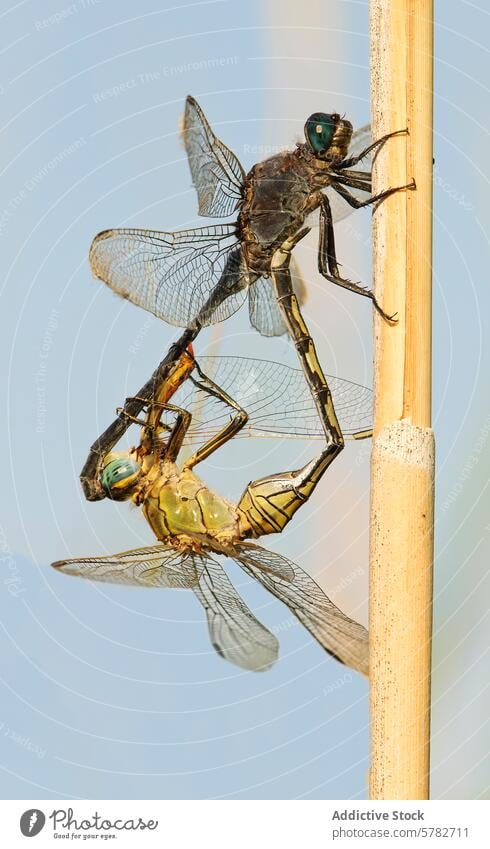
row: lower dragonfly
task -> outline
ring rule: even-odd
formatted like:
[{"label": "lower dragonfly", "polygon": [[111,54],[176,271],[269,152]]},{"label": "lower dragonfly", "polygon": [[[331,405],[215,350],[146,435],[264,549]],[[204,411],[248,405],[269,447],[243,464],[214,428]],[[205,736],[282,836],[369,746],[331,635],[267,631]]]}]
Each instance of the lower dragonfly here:
[{"label": "lower dragonfly", "polygon": [[[208,367],[231,391],[240,388],[251,412],[250,417],[230,394],[202,371],[191,351],[184,352],[175,364],[152,402],[142,399],[147,414],[142,420],[123,412],[129,424],[137,423],[141,428],[139,446],[128,451],[106,454],[101,483],[109,497],[117,501],[130,499],[141,508],[159,544],[106,557],[84,557],[56,562],[52,566],[64,573],[101,581],[148,587],[191,588],[206,612],[211,640],[219,655],[243,668],[256,671],[269,668],[278,657],[278,639],[254,617],[227,577],[215,555],[227,556],[282,601],[332,657],[367,675],[368,669],[368,644],[366,628],[345,615],[306,572],[290,560],[247,540],[281,532],[299,508],[308,500],[331,461],[328,447],[301,469],[272,475],[250,482],[236,505],[209,489],[193,472],[194,467],[241,431],[266,436],[286,435],[291,428],[294,436],[324,436],[301,373],[282,364],[239,358],[209,358]],[[356,384],[334,378],[346,435],[361,437],[368,433],[371,404],[370,390]],[[205,433],[208,438],[184,463],[177,463],[183,445],[197,442]],[[199,413],[196,423],[188,408],[196,400]],[[271,397],[269,389],[275,385],[275,394]],[[198,393],[189,392],[189,383]]]},{"label": "lower dragonfly", "polygon": [[[307,233],[305,229],[290,238],[274,252],[271,262],[271,275],[277,295],[277,303],[300,358],[304,376],[321,423],[330,464],[344,447],[344,437],[334,407],[330,389],[317,357],[315,346],[302,316],[294,289],[290,266],[294,246]],[[135,397],[129,398],[118,417],[91,447],[89,455],[80,475],[83,490],[88,500],[100,500],[107,495],[100,483],[100,473],[109,444],[111,448],[125,431],[129,420],[140,413],[146,400],[157,397],[160,390],[164,391],[173,369],[185,350],[196,338],[198,330],[188,328],[171,348],[150,379]]]},{"label": "lower dragonfly", "polygon": [[[370,290],[341,276],[335,250],[333,199],[344,205],[337,217],[345,216],[345,209],[358,209],[381,201],[400,189],[415,188],[413,183],[372,195],[371,171],[355,170],[356,165],[377,152],[387,140],[406,131],[397,131],[369,144],[368,127],[353,135],[352,123],[336,113],[313,113],[305,123],[305,142],[255,165],[247,175],[235,155],[215,136],[199,104],[190,95],[186,102],[183,135],[201,216],[224,217],[238,213],[237,221],[172,233],[130,228],[105,230],[96,236],[89,251],[92,272],[118,294],[168,322],[188,329],[187,341],[194,340],[202,327],[222,321],[235,312],[249,295],[249,312],[252,325],[264,335],[273,336],[289,331],[318,410],[333,459],[342,450],[343,442],[324,377],[294,288],[290,266],[292,249],[309,230],[304,225],[311,213],[319,210],[321,230],[317,265],[324,278],[348,290],[371,298],[378,312],[389,321],[395,317],[386,315]],[[101,497],[101,493],[90,492],[89,497]]]}]

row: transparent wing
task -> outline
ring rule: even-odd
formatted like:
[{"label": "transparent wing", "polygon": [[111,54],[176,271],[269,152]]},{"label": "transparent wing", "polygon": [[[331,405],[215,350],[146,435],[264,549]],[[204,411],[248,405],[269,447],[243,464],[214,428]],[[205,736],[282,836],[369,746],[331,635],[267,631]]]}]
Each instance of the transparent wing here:
[{"label": "transparent wing", "polygon": [[[368,674],[368,633],[363,626],[346,616],[328,597],[314,580],[298,566],[277,553],[267,551],[253,544],[242,544],[236,546],[237,555],[233,557],[243,570],[259,581],[270,592],[286,605],[297,618],[310,632],[326,651],[341,662],[366,675]],[[285,580],[268,569],[274,560],[288,564],[295,574],[293,580]],[[262,566],[265,562],[267,570]]]},{"label": "transparent wing", "polygon": [[[322,427],[312,398],[302,372],[284,364],[258,359],[234,357],[201,357],[199,363],[203,372],[246,410],[250,420],[236,438],[243,436],[314,438],[324,439]],[[173,403],[190,411],[193,416],[186,440],[188,444],[195,444],[212,435],[229,421],[230,409],[216,398],[197,388],[187,380],[174,394]],[[362,385],[340,378],[327,376],[335,407],[344,436],[352,437],[360,433],[369,435],[372,423],[372,391]]]},{"label": "transparent wing", "polygon": [[297,568],[294,563],[281,555],[252,543],[245,542],[236,544],[234,548],[238,555],[237,559],[233,556],[242,567],[245,564],[251,567],[258,568],[261,572],[277,579],[284,583],[292,583],[295,579]]},{"label": "transparent wing", "polygon": [[257,620],[234,588],[223,569],[217,562],[207,558],[206,565],[200,575],[199,584],[192,589],[206,612],[210,637],[212,644],[221,657],[242,668],[253,671],[266,670],[277,660],[279,644],[275,636]]},{"label": "transparent wing", "polygon": [[275,296],[273,285],[271,280],[266,278],[259,278],[250,289],[249,296],[249,316],[251,325],[262,335],[267,337],[280,336],[284,334],[286,330]]},{"label": "transparent wing", "polygon": [[55,569],[66,574],[97,581],[146,587],[183,588],[195,587],[198,583],[199,577],[205,562],[200,556],[192,553],[184,554],[163,544],[158,544],[153,546],[128,551],[106,557],[89,557],[58,561],[52,564]]},{"label": "transparent wing", "polygon": [[[250,323],[261,335],[270,337],[283,335],[286,331],[282,316],[276,300],[274,288],[270,278],[259,278],[249,290],[249,311]],[[290,272],[294,291],[301,306],[306,299],[306,286],[294,258],[290,259]]]},{"label": "transparent wing", "polygon": [[[370,125],[365,125],[353,133],[351,142],[347,156],[354,156],[358,155],[367,147],[371,144],[372,138]],[[355,210],[340,197],[333,188],[329,188],[325,191],[330,201],[334,221],[339,221],[350,215]],[[357,167],[356,165],[356,170],[371,171],[372,163],[372,158],[370,153]],[[349,187],[349,191],[356,197],[362,200],[367,198],[366,193]]]},{"label": "transparent wing", "polygon": [[234,224],[212,226],[172,233],[137,229],[119,229],[103,231],[93,239],[90,251],[90,263],[93,273],[119,295],[169,323],[189,328],[197,321],[204,325],[222,321],[238,309],[246,298],[246,290],[251,280],[244,263]]},{"label": "transparent wing", "polygon": [[192,180],[197,192],[200,215],[214,217],[225,217],[231,215],[236,209],[241,199],[245,175],[241,165],[237,158],[213,133],[202,110],[193,97],[187,96],[183,127],[183,137],[188,157]]},{"label": "transparent wing", "polygon": [[[358,129],[353,133],[348,153],[349,156],[357,156],[372,143],[371,125],[367,124]],[[371,169],[371,154],[369,154],[363,161],[363,170],[370,171]]]}]

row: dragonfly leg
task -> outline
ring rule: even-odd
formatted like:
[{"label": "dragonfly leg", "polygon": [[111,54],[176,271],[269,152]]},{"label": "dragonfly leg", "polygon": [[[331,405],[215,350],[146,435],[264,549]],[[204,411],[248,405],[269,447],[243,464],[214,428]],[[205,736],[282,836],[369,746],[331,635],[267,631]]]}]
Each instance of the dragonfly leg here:
[{"label": "dragonfly leg", "polygon": [[215,451],[231,439],[244,427],[248,420],[248,414],[225,391],[204,374],[196,361],[196,369],[201,379],[200,382],[191,376],[189,378],[198,388],[210,395],[212,395],[235,411],[229,422],[217,433],[194,453],[183,465],[183,469],[191,469],[208,457]]},{"label": "dragonfly leg", "polygon": [[398,187],[390,188],[371,196],[365,200],[362,201],[357,198],[345,187],[348,186],[363,191],[367,191],[364,185],[360,184],[357,179],[341,176],[331,183],[333,189],[354,209],[358,209],[381,202],[395,193],[405,190],[414,190],[416,187],[414,179],[408,184]]},{"label": "dragonfly leg", "polygon": [[134,416],[128,412],[126,410],[124,407],[118,407],[116,410],[117,415],[122,418],[126,419],[130,424],[135,424],[141,426],[146,426],[146,419],[140,419],[136,416]]},{"label": "dragonfly leg", "polygon": [[300,363],[321,420],[326,439],[330,460],[334,459],[344,446],[343,435],[334,408],[331,393],[324,374],[319,363],[313,341],[303,317],[293,288],[290,270],[291,251],[299,240],[309,231],[306,229],[287,240],[274,254],[271,263],[271,273],[278,305],[288,332],[296,348]]},{"label": "dragonfly leg", "polygon": [[372,192],[372,176],[371,172],[366,172],[350,170],[343,171],[338,174],[332,174],[332,184],[336,184],[339,183],[351,186],[351,187],[370,195]]},{"label": "dragonfly leg", "polygon": [[344,278],[340,274],[336,254],[333,220],[329,198],[323,194],[320,209],[320,237],[318,259],[318,268],[324,278],[343,288],[371,299],[376,309],[385,320],[393,322],[397,319],[395,315],[390,316],[385,313],[377,301],[373,292],[358,282],[354,282]]},{"label": "dragonfly leg", "polygon": [[311,461],[299,470],[274,474],[249,483],[237,506],[239,514],[239,526],[244,538],[248,536],[258,537],[272,533],[280,533],[296,512],[309,498],[336,455],[328,445],[317,458]]},{"label": "dragonfly leg", "polygon": [[192,418],[192,414],[187,410],[180,408],[168,403],[155,405],[163,410],[167,410],[176,414],[176,418],[169,437],[164,446],[161,453],[167,459],[171,461],[175,461],[181,449],[183,441],[191,423]]},{"label": "dragonfly leg", "polygon": [[358,154],[358,155],[346,158],[340,164],[336,165],[336,170],[342,170],[350,168],[356,165],[364,159],[368,155],[373,152],[376,154],[381,148],[390,138],[401,135],[408,135],[408,129],[402,129],[404,130],[395,131],[387,134],[371,144]]},{"label": "dragonfly leg", "polygon": [[[143,455],[158,450],[158,437],[162,431],[171,432],[164,444],[160,443],[160,453],[173,462],[176,459],[192,419],[192,415],[189,411],[166,402],[154,402],[138,397],[126,398],[126,404],[142,401],[151,410],[151,414],[142,420],[132,415],[124,408],[117,408],[118,415],[126,419],[132,424],[136,424],[143,428],[140,440],[140,449]],[[159,418],[164,410],[175,414],[175,420],[172,426],[162,423]]]},{"label": "dragonfly leg", "polygon": [[[130,427],[131,423],[125,416],[119,415],[91,446],[88,456],[80,474],[80,480],[86,499],[90,501],[103,500],[107,495],[100,482],[100,477],[103,467],[104,459]],[[147,383],[141,388],[136,397],[144,398],[155,397],[171,373],[182,354],[198,334],[199,328],[185,329],[180,337],[171,347]],[[125,412],[135,416],[143,409],[145,402],[138,400],[124,405]]]},{"label": "dragonfly leg", "polygon": [[[161,411],[167,407],[165,403],[152,402],[147,397],[146,399],[139,396],[132,396],[125,399],[125,406],[116,408],[116,412],[119,417],[126,419],[129,423],[138,425],[142,427],[148,428],[148,418],[138,418],[138,416],[130,414],[127,408],[133,404],[141,402],[143,408],[148,408],[151,406],[153,410],[159,410]],[[166,426],[160,424],[160,426],[169,430],[172,428],[166,428]]]}]

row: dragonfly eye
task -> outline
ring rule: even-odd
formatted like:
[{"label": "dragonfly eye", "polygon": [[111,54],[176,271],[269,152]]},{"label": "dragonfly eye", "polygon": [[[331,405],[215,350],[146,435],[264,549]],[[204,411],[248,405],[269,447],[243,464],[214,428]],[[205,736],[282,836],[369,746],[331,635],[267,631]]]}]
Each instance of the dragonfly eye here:
[{"label": "dragonfly eye", "polygon": [[137,481],[141,473],[141,467],[139,463],[129,457],[125,458],[119,457],[108,462],[101,475],[101,484],[108,496],[116,500],[127,498],[130,494],[130,490]]},{"label": "dragonfly eye", "polygon": [[330,146],[340,117],[335,113],[330,115],[325,113],[314,113],[307,119],[304,130],[306,139],[315,154],[324,154]]}]

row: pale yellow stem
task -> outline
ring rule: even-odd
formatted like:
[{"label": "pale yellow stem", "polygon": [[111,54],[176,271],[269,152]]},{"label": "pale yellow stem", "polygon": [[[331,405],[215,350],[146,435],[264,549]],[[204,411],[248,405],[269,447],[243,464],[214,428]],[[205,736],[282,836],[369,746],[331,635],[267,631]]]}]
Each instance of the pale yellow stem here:
[{"label": "pale yellow stem", "polygon": [[431,426],[431,324],[433,4],[430,0],[371,0],[372,125],[374,138],[407,127],[410,135],[393,138],[383,147],[374,167],[374,192],[416,180],[416,190],[395,194],[380,206],[373,217],[373,267],[375,295],[387,313],[398,312],[398,322],[394,327],[375,317],[375,413],[372,467],[370,564],[370,613],[371,741],[370,798],[375,799],[428,799],[429,787],[430,691],[434,476],[434,441]]}]

